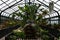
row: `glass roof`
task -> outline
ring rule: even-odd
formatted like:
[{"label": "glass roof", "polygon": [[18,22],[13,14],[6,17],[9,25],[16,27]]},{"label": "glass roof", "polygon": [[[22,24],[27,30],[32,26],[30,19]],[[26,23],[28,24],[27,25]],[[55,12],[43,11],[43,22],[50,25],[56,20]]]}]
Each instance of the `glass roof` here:
[{"label": "glass roof", "polygon": [[[13,12],[18,12],[19,11],[17,6],[19,5],[23,7],[25,5],[25,2],[29,2],[29,0],[0,0],[0,11],[2,16],[7,16],[8,18],[9,14],[13,13]],[[53,17],[53,16],[58,16],[58,13],[60,14],[60,0],[30,0],[31,2],[34,2],[34,3],[41,4],[43,8],[50,9],[48,7],[49,6],[49,3],[50,1],[54,1],[54,11],[53,14],[50,14],[51,17]],[[49,17],[47,14],[46,17]],[[59,12],[57,13],[57,12]]]}]

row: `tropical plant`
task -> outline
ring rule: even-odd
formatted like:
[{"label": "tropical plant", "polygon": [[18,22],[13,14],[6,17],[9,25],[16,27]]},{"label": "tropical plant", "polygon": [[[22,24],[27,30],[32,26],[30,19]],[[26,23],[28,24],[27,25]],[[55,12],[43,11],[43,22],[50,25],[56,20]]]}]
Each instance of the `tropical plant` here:
[{"label": "tropical plant", "polygon": [[[15,12],[9,15],[12,15],[13,20],[17,16],[23,19],[22,20],[20,20],[20,25],[23,26],[27,23],[28,20],[30,20],[30,21],[34,21],[34,23],[37,23],[42,21],[43,24],[45,22],[45,20],[43,20],[43,16],[45,16],[47,14],[48,11],[47,10],[42,11],[42,14],[36,15],[37,11],[41,5],[38,6],[36,6],[36,4],[33,4],[33,5],[25,5],[24,7],[20,7],[20,6],[17,7],[19,8],[20,11],[19,13],[16,13]],[[38,17],[38,18],[37,18]],[[44,21],[44,22],[43,21]]]},{"label": "tropical plant", "polygon": [[[21,26],[23,25],[24,26],[26,24],[27,20],[32,20],[32,21],[35,21],[36,20],[36,13],[38,8],[42,5],[36,6],[36,4],[34,5],[29,6],[29,5],[26,5],[22,8],[22,7],[18,6],[19,9],[21,12],[17,13],[14,12],[14,13],[11,14],[9,15],[12,15],[13,20],[17,16],[23,19],[21,20],[21,23],[20,23]],[[21,24],[23,24],[21,25]]]},{"label": "tropical plant", "polygon": [[25,35],[23,31],[20,30],[16,30],[11,33],[18,38],[25,38]]},{"label": "tropical plant", "polygon": [[[41,5],[37,6],[35,5],[37,4],[32,4],[34,5],[26,5],[23,7],[18,6],[18,7],[20,11],[21,12],[15,13],[15,12],[9,15],[11,15],[13,19],[14,20],[16,16],[20,17],[22,19],[17,23],[20,24],[21,27],[23,27],[28,23],[32,24],[33,23],[37,25],[35,27],[39,27],[39,25],[43,24],[41,25],[46,25],[47,23],[45,19],[43,19],[43,15],[44,17],[47,13],[47,10],[42,11],[42,14],[37,15],[37,12]],[[37,28],[37,29],[38,29],[39,28]]]}]

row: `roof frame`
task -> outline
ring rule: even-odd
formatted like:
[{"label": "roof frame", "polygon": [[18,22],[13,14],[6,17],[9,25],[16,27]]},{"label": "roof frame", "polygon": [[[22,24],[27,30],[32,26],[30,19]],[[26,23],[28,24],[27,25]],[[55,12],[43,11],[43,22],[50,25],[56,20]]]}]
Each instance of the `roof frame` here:
[{"label": "roof frame", "polygon": [[23,0],[21,0],[12,5],[5,9],[1,11],[1,13],[8,9],[12,7],[16,4],[22,1]]},{"label": "roof frame", "polygon": [[[12,7],[16,4],[22,1],[23,0],[20,0],[20,1],[10,6],[4,10],[1,11],[1,13],[8,9]],[[43,6],[49,7],[49,6],[38,0],[37,1],[39,2],[43,4],[45,5]],[[55,9],[54,11],[59,15],[59,14]],[[49,17],[51,18],[55,18],[55,16],[53,17]],[[60,5],[59,4],[59,6],[60,6]],[[18,10],[17,9],[17,11],[18,11]],[[15,10],[15,12],[16,12],[16,11]],[[0,13],[0,15],[1,15],[1,14]]]}]

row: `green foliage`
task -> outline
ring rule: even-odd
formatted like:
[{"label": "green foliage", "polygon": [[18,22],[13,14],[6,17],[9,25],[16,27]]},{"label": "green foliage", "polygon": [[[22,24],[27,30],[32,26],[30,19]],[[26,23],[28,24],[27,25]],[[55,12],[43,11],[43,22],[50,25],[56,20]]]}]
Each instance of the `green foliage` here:
[{"label": "green foliage", "polygon": [[60,40],[60,36],[59,39],[57,40]]},{"label": "green foliage", "polygon": [[[44,16],[49,12],[46,10],[42,11],[42,14],[36,15],[37,11],[41,5],[37,6],[35,5],[37,4],[32,4],[34,5],[26,5],[23,7],[18,6],[18,7],[20,11],[21,12],[15,13],[15,12],[9,15],[12,15],[13,20],[16,16],[17,16],[23,19],[19,21],[18,24],[20,24],[23,28],[29,19],[30,22],[31,20],[35,22],[33,23],[36,24],[36,30],[37,28],[39,32],[42,30],[39,29],[39,25],[42,25],[40,24],[44,25],[48,24],[47,23],[45,19],[43,19],[43,15]],[[25,36],[24,32],[13,32],[14,35],[21,38],[24,38]],[[42,31],[43,34],[45,31]],[[36,18],[37,17],[39,18]]]},{"label": "green foliage", "polygon": [[37,21],[40,21],[38,20],[42,19],[43,16],[40,14],[39,13]]},{"label": "green foliage", "polygon": [[13,31],[13,34],[18,38],[25,38],[25,36],[24,32],[21,32]]},{"label": "green foliage", "polygon": [[49,40],[49,36],[47,35],[42,35],[43,37],[42,36],[43,40]]},{"label": "green foliage", "polygon": [[[41,20],[43,19],[43,15],[45,15],[49,12],[46,10],[42,11],[42,14],[37,15],[39,16],[36,15],[37,11],[41,5],[37,6],[35,5],[37,4],[32,4],[34,5],[26,5],[23,7],[18,6],[18,7],[20,11],[19,13],[15,13],[15,12],[9,15],[12,15],[13,20],[16,16],[17,16],[23,19],[22,20],[20,23],[21,26],[23,26],[28,22],[26,21],[31,20],[35,22],[33,23],[40,24],[39,22],[43,23],[41,24],[45,23],[45,20]],[[37,19],[35,18],[38,17]],[[44,22],[41,22],[42,21]]]},{"label": "green foliage", "polygon": [[41,11],[43,12],[42,15],[45,15],[49,12],[47,10],[43,10],[45,11]]},{"label": "green foliage", "polygon": [[[22,22],[20,22],[21,26],[23,25],[24,26],[25,25],[27,20],[31,20],[35,21],[36,19],[36,15],[37,9],[40,8],[38,7],[42,5],[36,6],[36,4],[34,5],[30,5],[32,6],[26,5],[23,7],[18,6],[18,7],[20,11],[19,13],[13,12],[15,13],[10,14],[10,17],[11,15],[13,20],[16,16],[17,16],[21,18],[22,18]],[[22,13],[23,13],[23,14],[22,15]],[[23,15],[24,14],[26,15]],[[23,24],[22,25],[22,23],[23,23]]]},{"label": "green foliage", "polygon": [[60,24],[57,24],[55,23],[51,25],[53,26],[53,27],[57,29],[59,29],[60,27],[59,28]]},{"label": "green foliage", "polygon": [[[36,24],[35,28],[38,32],[40,36],[40,31],[41,33],[41,35],[45,35],[43,38],[46,36],[47,39],[46,33],[47,33],[46,29],[45,31],[40,28],[39,29],[39,25],[46,25],[47,24],[46,19],[43,19],[43,15],[44,17],[48,12],[49,11],[45,10],[41,12],[43,13],[38,15],[36,14],[41,5],[37,6],[35,5],[37,4],[32,4],[34,5],[26,5],[23,7],[18,6],[18,7],[20,11],[21,12],[15,13],[15,12],[9,15],[12,16],[13,19],[17,16],[23,19],[19,21],[18,24],[22,27],[24,27],[28,20],[31,21],[35,22],[33,23]],[[13,32],[14,36],[18,37],[19,38],[25,38],[25,36],[24,32]],[[45,39],[44,38],[44,40],[45,40]]]},{"label": "green foliage", "polygon": [[43,40],[49,40],[48,31],[49,30],[43,30],[41,27],[40,29],[40,35]]},{"label": "green foliage", "polygon": [[8,40],[16,40],[18,38],[14,35],[10,35]]},{"label": "green foliage", "polygon": [[33,20],[35,20],[36,16],[36,10],[39,8],[35,5],[30,5],[32,6],[26,5],[25,4],[24,8],[23,8],[19,6],[18,7],[20,11],[25,12],[29,15],[28,18],[28,19]]}]

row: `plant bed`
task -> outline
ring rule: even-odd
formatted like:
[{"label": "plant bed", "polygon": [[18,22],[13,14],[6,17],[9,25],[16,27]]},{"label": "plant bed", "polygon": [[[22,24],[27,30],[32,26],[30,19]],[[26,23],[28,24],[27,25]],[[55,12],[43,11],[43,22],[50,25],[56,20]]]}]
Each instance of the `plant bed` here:
[{"label": "plant bed", "polygon": [[17,23],[17,22],[13,20],[8,20],[4,21],[4,22],[0,24],[0,30],[2,30],[8,28],[12,26],[12,27],[18,24]]},{"label": "plant bed", "polygon": [[1,38],[6,35],[7,35],[12,32],[12,30],[16,29],[20,27],[19,25],[15,25],[17,26],[13,26],[0,30],[0,38]]},{"label": "plant bed", "polygon": [[48,32],[58,38],[59,38],[60,34],[60,31],[54,28],[49,27],[45,26],[42,26],[40,25],[41,28],[47,30],[48,30]]},{"label": "plant bed", "polygon": [[[33,38],[29,38],[27,37],[26,39],[26,35],[29,34],[27,35],[31,35],[29,33],[33,33],[34,32],[30,32],[26,34],[24,32],[24,31],[16,30],[14,31],[9,35],[6,37],[6,40],[15,40],[20,39],[18,40],[23,39],[21,40],[25,39],[25,40],[27,39],[31,39]],[[53,37],[48,33],[49,32],[40,28],[38,36],[40,36],[35,39],[42,38],[44,40],[53,40],[55,38]],[[27,31],[29,30],[26,30],[25,32]],[[35,36],[37,36],[36,34]],[[32,35],[33,35],[34,34],[32,34]]]},{"label": "plant bed", "polygon": [[30,24],[27,25],[26,24],[24,29],[23,29],[26,36],[25,38],[28,39],[37,39],[37,31],[34,26],[33,26]]},{"label": "plant bed", "polygon": [[47,28],[54,29],[60,31],[60,25],[58,24],[51,24],[53,25],[47,24],[49,25],[39,25]]},{"label": "plant bed", "polygon": [[23,39],[25,38],[25,36],[24,32],[18,29],[17,30],[13,30],[11,34],[7,36],[6,36],[5,40],[12,40]]}]

